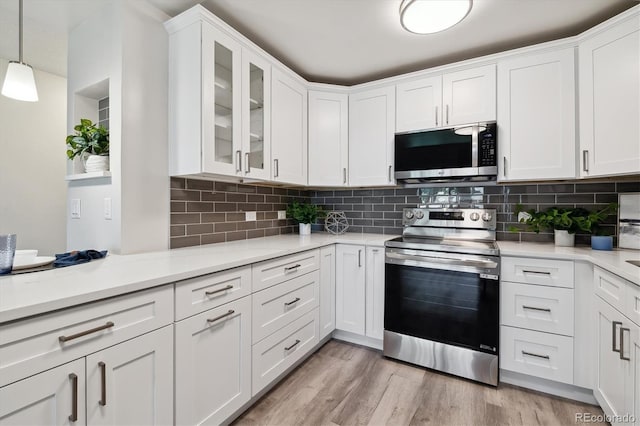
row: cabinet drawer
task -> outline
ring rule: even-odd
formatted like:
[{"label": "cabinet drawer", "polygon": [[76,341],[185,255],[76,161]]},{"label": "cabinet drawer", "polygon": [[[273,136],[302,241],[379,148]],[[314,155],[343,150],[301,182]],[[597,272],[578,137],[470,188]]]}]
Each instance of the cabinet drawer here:
[{"label": "cabinet drawer", "polygon": [[286,370],[316,346],[319,341],[318,334],[318,310],[316,309],[306,314],[253,346],[252,357],[253,361],[252,366],[253,371],[252,376],[252,396],[254,396]]},{"label": "cabinet drawer", "polygon": [[638,325],[640,326],[640,287],[630,282],[627,283],[626,295],[625,300],[626,300],[625,311],[626,316]]},{"label": "cabinet drawer", "polygon": [[253,331],[252,336],[254,344],[286,325],[295,319],[317,307],[319,303],[318,293],[319,289],[319,270],[304,275],[253,294]]},{"label": "cabinet drawer", "polygon": [[175,284],[175,309],[176,321],[243,297],[251,293],[251,266],[246,266],[190,279],[179,282]]},{"label": "cabinet drawer", "polygon": [[524,328],[532,330],[573,336],[574,332],[574,289],[559,288],[507,282],[502,282],[500,296],[501,321],[502,325]]},{"label": "cabinet drawer", "polygon": [[503,369],[564,383],[573,384],[573,338],[569,337],[509,327],[501,326],[500,366]]},{"label": "cabinet drawer", "polygon": [[595,293],[604,300],[621,312],[625,312],[625,296],[627,284],[627,281],[613,274],[598,267],[594,267],[594,277]]},{"label": "cabinet drawer", "polygon": [[173,285],[168,285],[159,288],[135,293],[60,311],[0,326],[0,386],[81,357],[104,348],[172,323],[173,319]]},{"label": "cabinet drawer", "polygon": [[501,280],[520,283],[541,285],[572,288],[574,287],[574,266],[573,261],[528,258],[512,257],[501,257]]},{"label": "cabinet drawer", "polygon": [[307,273],[319,269],[319,250],[317,249],[258,263],[252,266],[253,284],[253,291],[258,291]]}]

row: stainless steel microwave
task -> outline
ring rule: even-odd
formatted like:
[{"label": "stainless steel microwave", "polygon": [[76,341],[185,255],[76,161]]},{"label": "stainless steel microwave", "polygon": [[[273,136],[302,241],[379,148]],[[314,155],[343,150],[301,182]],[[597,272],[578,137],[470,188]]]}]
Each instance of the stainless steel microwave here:
[{"label": "stainless steel microwave", "polygon": [[396,180],[406,184],[416,184],[431,181],[488,181],[495,180],[497,176],[497,130],[495,121],[488,123],[478,123],[452,128],[396,134],[395,141],[394,167]]}]

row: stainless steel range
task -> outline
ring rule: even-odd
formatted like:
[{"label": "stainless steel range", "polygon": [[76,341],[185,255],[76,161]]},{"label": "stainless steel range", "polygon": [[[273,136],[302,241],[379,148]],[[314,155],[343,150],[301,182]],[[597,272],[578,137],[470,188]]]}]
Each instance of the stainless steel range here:
[{"label": "stainless steel range", "polygon": [[496,386],[498,382],[499,306],[499,277],[500,261],[496,238],[496,210],[480,209],[440,209],[410,208],[403,211],[403,236],[387,242],[385,252],[385,274],[384,355],[393,358]]}]

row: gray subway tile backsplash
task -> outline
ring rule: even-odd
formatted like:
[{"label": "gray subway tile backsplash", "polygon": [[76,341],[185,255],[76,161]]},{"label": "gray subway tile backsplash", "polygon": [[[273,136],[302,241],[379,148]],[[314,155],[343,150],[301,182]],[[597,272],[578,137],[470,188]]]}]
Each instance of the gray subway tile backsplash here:
[{"label": "gray subway tile backsplash", "polygon": [[[180,178],[171,178],[171,247],[174,248],[299,232],[293,220],[277,220],[277,211],[286,209],[287,204],[295,200],[309,202],[320,205],[326,210],[344,211],[350,224],[348,232],[388,234],[401,234],[402,209],[423,203],[432,205],[447,204],[473,205],[497,209],[497,240],[553,242],[553,233],[509,232],[512,227],[521,227],[515,216],[516,204],[521,204],[527,209],[542,210],[552,206],[583,207],[592,210],[604,207],[608,202],[617,202],[619,192],[640,192],[640,184],[636,176],[597,182],[576,181],[553,183],[532,183],[470,187],[450,187],[446,193],[443,188],[413,188],[331,189],[310,190],[219,182]],[[604,224],[614,236],[617,230],[615,217],[610,217]],[[246,211],[257,211],[255,223],[244,221]],[[589,235],[576,235],[576,244],[589,244]],[[311,227],[315,231],[323,230],[323,219]]]}]

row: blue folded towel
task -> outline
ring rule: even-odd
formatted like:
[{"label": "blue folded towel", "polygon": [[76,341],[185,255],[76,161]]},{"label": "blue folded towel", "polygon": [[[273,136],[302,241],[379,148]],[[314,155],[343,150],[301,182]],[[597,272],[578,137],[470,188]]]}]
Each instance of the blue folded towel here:
[{"label": "blue folded towel", "polygon": [[102,251],[92,250],[85,250],[81,251],[73,251],[65,253],[59,254],[55,254],[56,259],[53,263],[53,267],[65,267],[89,262],[94,259],[104,258],[107,254],[106,250]]}]

